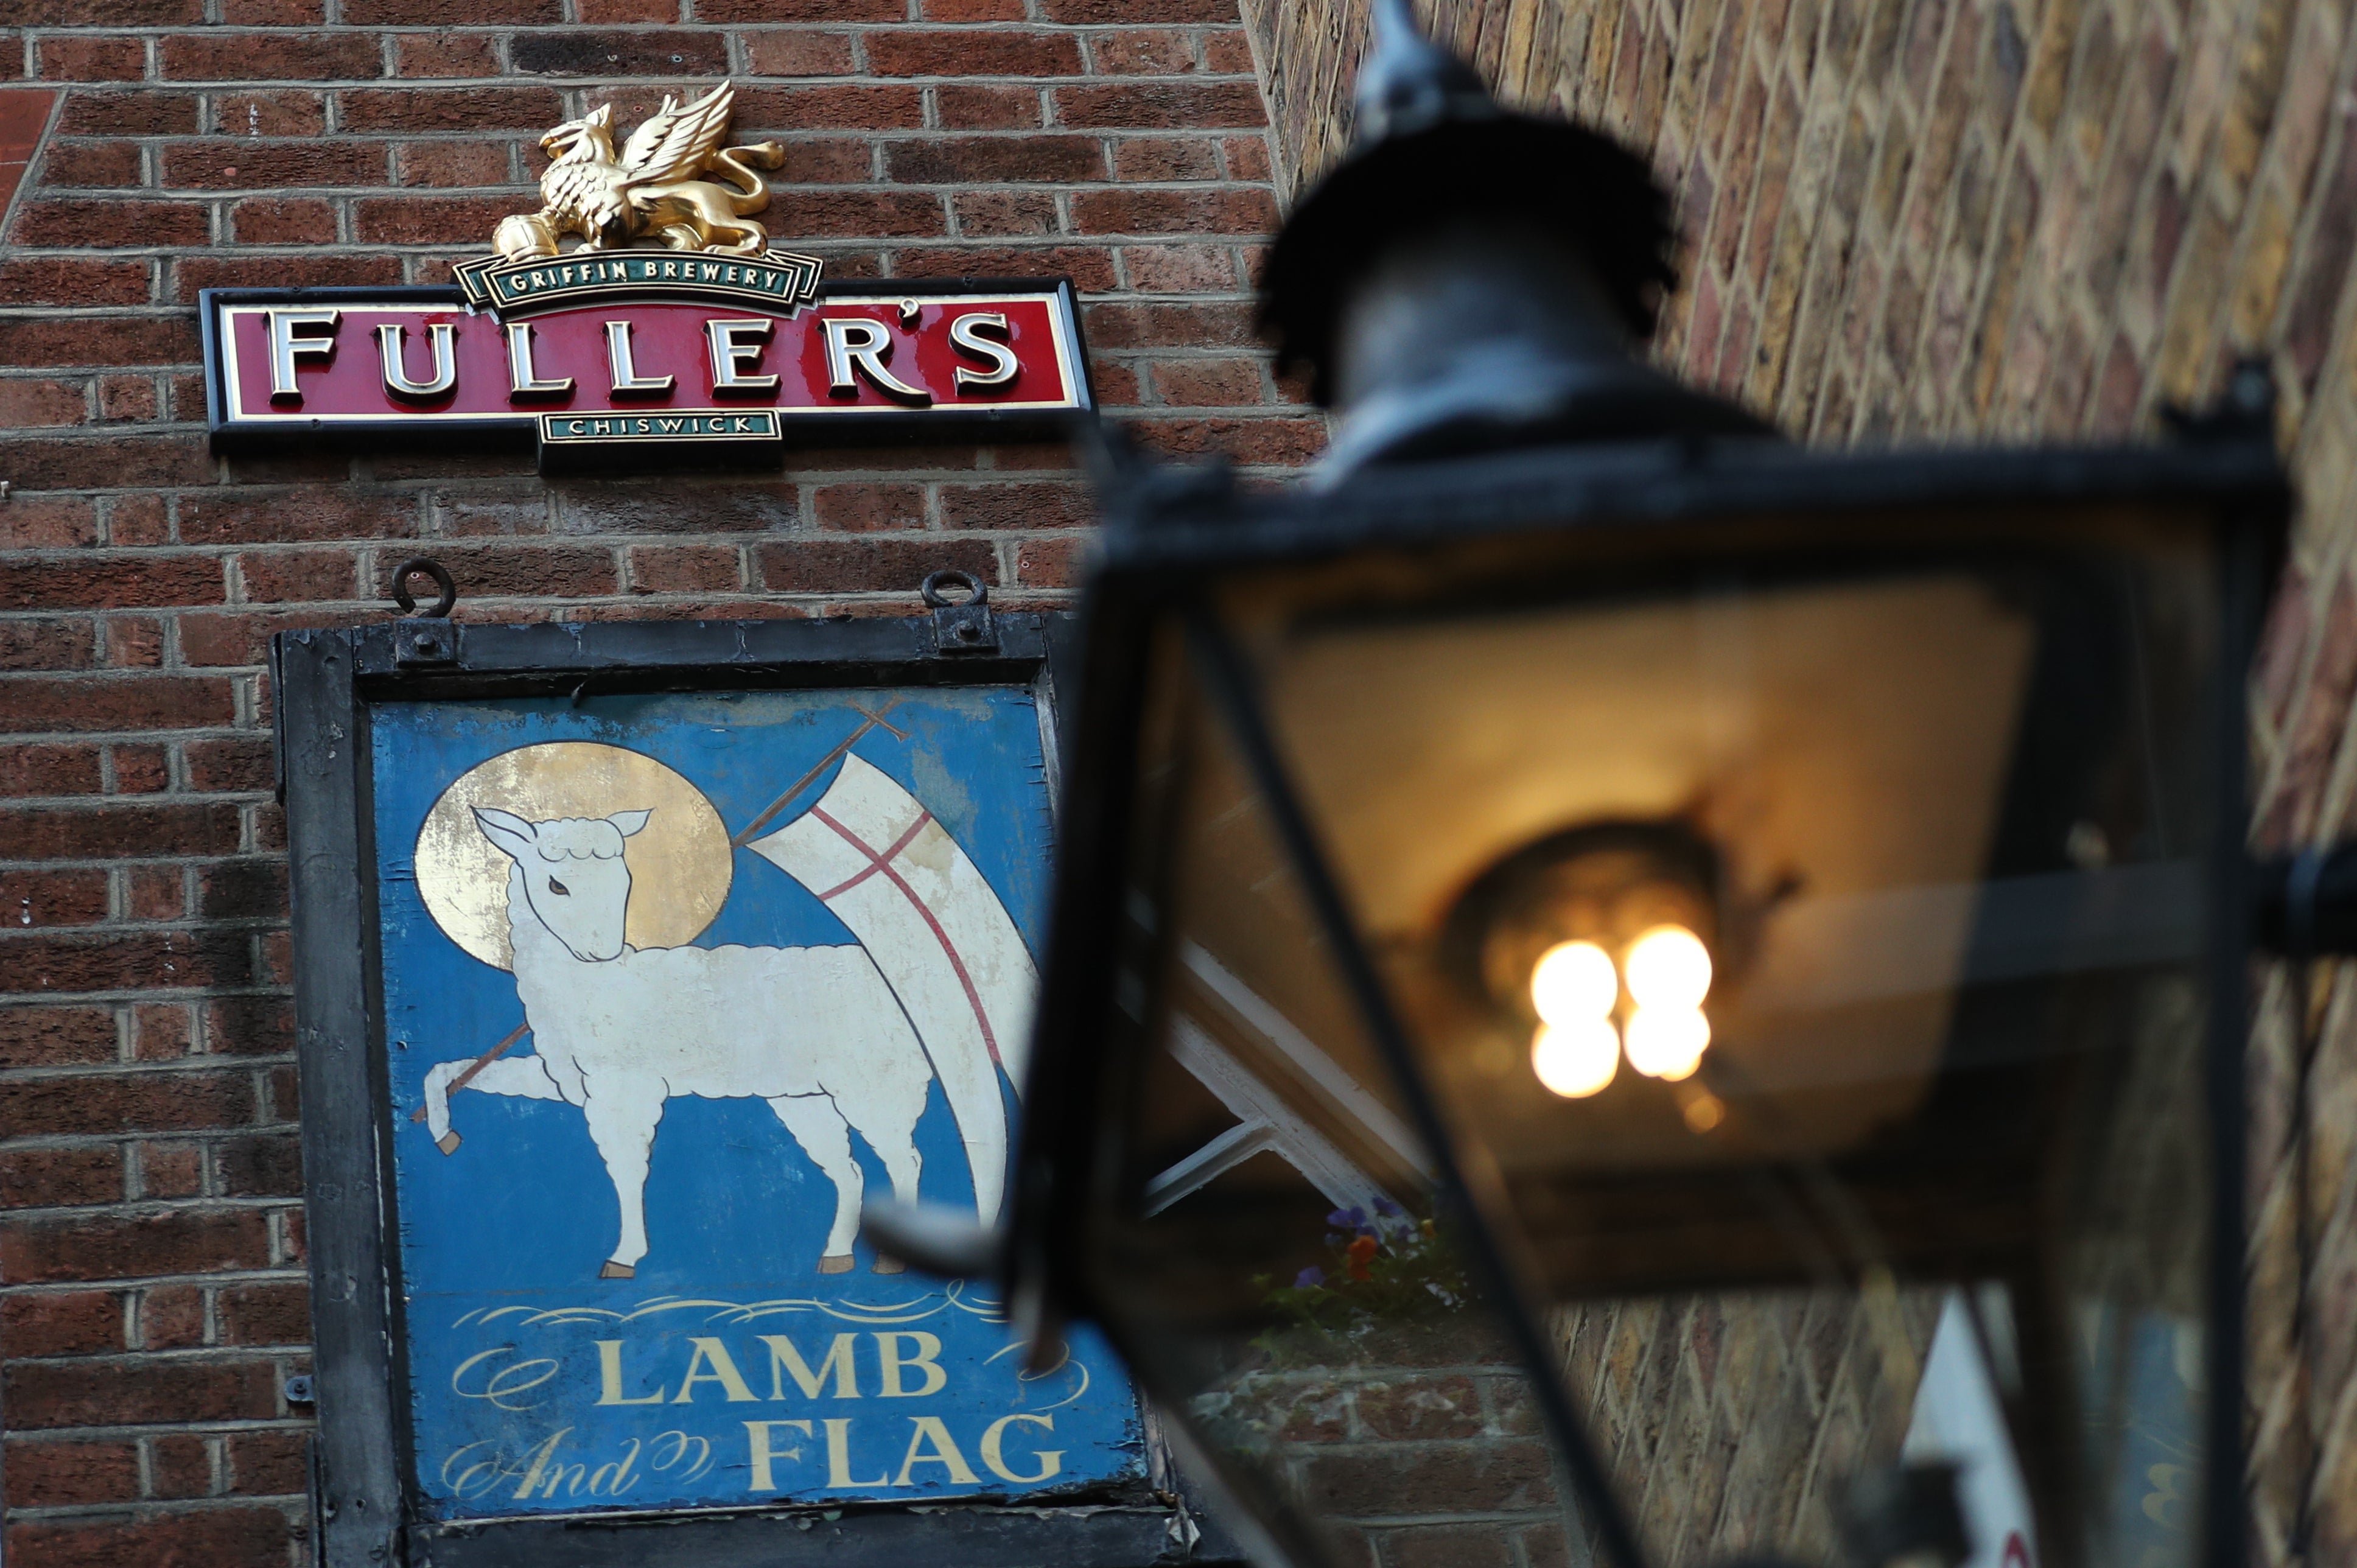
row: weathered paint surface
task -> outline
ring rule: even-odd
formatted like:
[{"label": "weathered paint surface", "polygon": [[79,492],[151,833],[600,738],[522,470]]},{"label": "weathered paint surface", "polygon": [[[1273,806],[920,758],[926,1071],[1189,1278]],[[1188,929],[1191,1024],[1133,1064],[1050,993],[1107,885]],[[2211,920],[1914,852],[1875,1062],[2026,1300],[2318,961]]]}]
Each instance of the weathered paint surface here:
[{"label": "weathered paint surface", "polygon": [[[985,987],[909,978],[1017,972],[1034,950],[1050,823],[1037,710],[1026,691],[972,689],[696,695],[430,704],[389,709],[373,736],[376,838],[407,1357],[419,1484],[450,1516],[1034,1493],[1136,1474],[1140,1464],[1135,1398],[1108,1349],[1082,1337],[1061,1369],[1028,1380],[986,1291],[874,1270],[843,1221],[862,1189],[971,1205],[1017,1108],[1015,1085],[986,1053]],[[877,922],[834,886],[811,887],[752,848],[856,792],[922,823],[870,878],[938,916]],[[532,1030],[454,1092],[454,1077],[523,1024]],[[970,929],[1003,929],[1008,949],[946,955]],[[897,1127],[884,1102],[909,1106],[913,1126]],[[628,1196],[643,1170],[636,1227]]]}]

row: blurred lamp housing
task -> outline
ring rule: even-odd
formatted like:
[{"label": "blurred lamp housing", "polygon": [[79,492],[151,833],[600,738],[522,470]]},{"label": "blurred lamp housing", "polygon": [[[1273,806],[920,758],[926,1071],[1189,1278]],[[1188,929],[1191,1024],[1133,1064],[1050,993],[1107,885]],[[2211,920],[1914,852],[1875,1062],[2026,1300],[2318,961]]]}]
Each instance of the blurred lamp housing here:
[{"label": "blurred lamp housing", "polygon": [[[1278,1554],[1323,1554],[1318,1504],[1215,1430],[1239,1377],[1264,1376],[1286,1281],[1317,1276],[1329,1209],[1361,1192],[1438,1221],[1517,1353],[1548,1363],[1550,1324],[1587,1302],[1793,1287],[1860,1290],[1870,1316],[1910,1288],[2011,1304],[1983,1322],[2048,1564],[2125,1562],[2120,1482],[2140,1334],[2200,1348],[2172,1414],[2197,1435],[2187,1563],[2238,1551],[2241,972],[2252,942],[2244,866],[2243,679],[2281,543],[2287,497],[2266,431],[2245,422],[2157,448],[1816,456],[1739,437],[1640,441],[1363,468],[1320,491],[1257,495],[1163,469],[1117,483],[1086,609],[1086,651],[1008,1265],[1025,1311],[1101,1320]],[[1545,1364],[1531,1372],[1594,1533],[1630,1551],[1583,1409]]]}]

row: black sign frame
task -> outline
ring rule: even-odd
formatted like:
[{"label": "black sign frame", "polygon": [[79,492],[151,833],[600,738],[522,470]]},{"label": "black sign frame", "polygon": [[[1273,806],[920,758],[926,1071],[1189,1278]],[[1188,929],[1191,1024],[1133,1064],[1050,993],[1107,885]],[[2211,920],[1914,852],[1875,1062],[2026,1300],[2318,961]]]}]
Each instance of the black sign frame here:
[{"label": "black sign frame", "polygon": [[283,631],[273,641],[280,797],[286,810],[292,886],[293,959],[317,1407],[311,1493],[318,1563],[329,1568],[631,1568],[657,1559],[674,1568],[798,1568],[823,1558],[831,1568],[903,1568],[912,1561],[954,1562],[962,1568],[1144,1568],[1147,1563],[1234,1559],[1225,1536],[1183,1503],[1147,1418],[1148,1474],[1078,1496],[1006,1506],[933,1499],[904,1504],[784,1506],[441,1522],[417,1505],[404,1387],[390,1106],[379,965],[369,736],[371,711],[382,704],[470,698],[868,686],[1028,685],[1040,703],[1052,771],[1074,675],[1074,616],[1057,613],[996,613],[965,604],[908,618],[474,625],[423,617],[350,629]]}]

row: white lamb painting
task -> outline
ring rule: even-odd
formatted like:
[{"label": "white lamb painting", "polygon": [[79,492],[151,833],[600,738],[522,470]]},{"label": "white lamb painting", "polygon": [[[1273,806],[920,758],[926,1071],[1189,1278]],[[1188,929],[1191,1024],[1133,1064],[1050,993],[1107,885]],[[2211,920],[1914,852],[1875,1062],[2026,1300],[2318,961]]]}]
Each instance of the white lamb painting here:
[{"label": "white lamb painting", "polygon": [[[632,948],[624,939],[632,880],[625,845],[649,823],[650,809],[542,821],[478,805],[476,826],[510,861],[506,901],[513,972],[536,1052],[531,1057],[441,1061],[425,1077],[426,1128],[446,1155],[459,1146],[448,1103],[454,1084],[491,1094],[564,1102],[580,1108],[618,1200],[618,1240],[598,1277],[629,1280],[650,1249],[642,1198],[665,1102],[679,1096],[762,1100],[835,1188],[835,1208],[818,1272],[848,1273],[865,1179],[850,1142],[855,1129],[878,1156],[899,1199],[917,1199],[922,1161],[913,1139],[931,1082],[940,1081],[965,1153],[980,1215],[995,1219],[1001,1202],[1008,1136],[999,1071],[1007,1049],[1026,1044],[1036,972],[1013,920],[971,860],[905,789],[853,755],[815,807],[749,847],[803,883],[861,940],[856,946]],[[1018,1084],[1020,1061],[1003,1062]]]}]

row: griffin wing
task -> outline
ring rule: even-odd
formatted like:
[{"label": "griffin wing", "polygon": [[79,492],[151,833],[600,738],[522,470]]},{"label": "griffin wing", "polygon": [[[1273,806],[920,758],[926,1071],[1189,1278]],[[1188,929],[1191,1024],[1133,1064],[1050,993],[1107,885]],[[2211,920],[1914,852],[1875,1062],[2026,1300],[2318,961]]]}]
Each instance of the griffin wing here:
[{"label": "griffin wing", "polygon": [[732,113],[734,84],[725,81],[704,97],[682,107],[668,94],[661,109],[642,122],[631,134],[618,159],[626,180],[632,185],[667,182],[694,177],[704,168],[723,140]]}]

